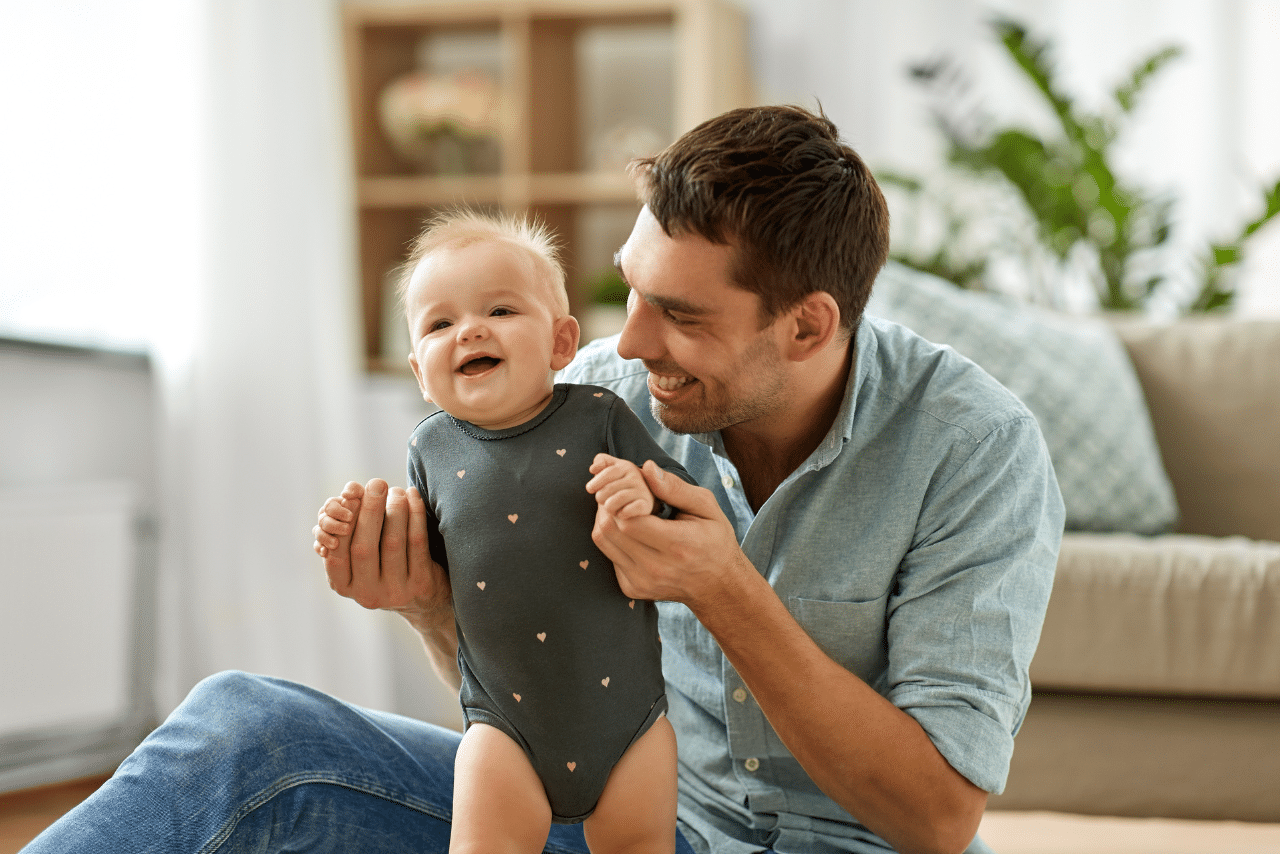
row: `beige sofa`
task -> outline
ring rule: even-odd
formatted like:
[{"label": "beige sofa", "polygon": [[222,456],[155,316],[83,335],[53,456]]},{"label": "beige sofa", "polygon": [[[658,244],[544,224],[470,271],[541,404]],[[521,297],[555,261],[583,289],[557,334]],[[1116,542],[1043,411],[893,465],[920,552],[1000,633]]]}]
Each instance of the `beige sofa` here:
[{"label": "beige sofa", "polygon": [[1161,325],[1126,320],[1117,324],[1146,396],[1161,454],[1178,500],[1180,519],[1176,533],[1159,536],[1068,533],[1064,538],[1053,593],[1031,674],[1036,693],[1017,739],[1007,789],[989,803],[995,810],[1047,810],[1086,814],[1280,822],[1280,322],[1198,318]]}]

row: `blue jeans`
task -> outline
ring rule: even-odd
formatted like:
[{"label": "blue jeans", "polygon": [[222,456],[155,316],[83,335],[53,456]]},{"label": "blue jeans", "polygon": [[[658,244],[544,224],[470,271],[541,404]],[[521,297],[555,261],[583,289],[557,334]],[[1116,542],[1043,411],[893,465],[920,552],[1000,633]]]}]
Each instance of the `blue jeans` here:
[{"label": "blue jeans", "polygon": [[[358,708],[299,684],[229,671],[210,677],[195,687],[181,706],[134,751],[100,790],[49,828],[22,853],[73,852],[354,852],[373,854],[447,852],[449,842],[454,757],[460,738],[459,733],[404,717]],[[580,826],[553,825],[546,852],[587,852]],[[688,844],[677,832],[677,852],[693,853]]]}]

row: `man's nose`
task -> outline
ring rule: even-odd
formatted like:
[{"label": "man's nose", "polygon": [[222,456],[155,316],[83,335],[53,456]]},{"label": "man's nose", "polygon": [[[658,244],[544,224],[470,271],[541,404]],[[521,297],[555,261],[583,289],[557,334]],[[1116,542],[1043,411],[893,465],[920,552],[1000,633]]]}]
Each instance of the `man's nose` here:
[{"label": "man's nose", "polygon": [[633,291],[629,294],[627,306],[628,314],[618,342],[618,355],[624,359],[640,359],[650,361],[658,361],[664,354],[655,310]]}]

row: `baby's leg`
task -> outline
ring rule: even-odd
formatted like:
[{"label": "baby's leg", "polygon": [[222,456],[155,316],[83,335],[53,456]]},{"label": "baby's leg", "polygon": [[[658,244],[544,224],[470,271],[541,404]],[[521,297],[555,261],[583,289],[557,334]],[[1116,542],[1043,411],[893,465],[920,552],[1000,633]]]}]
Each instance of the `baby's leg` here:
[{"label": "baby's leg", "polygon": [[449,854],[495,854],[536,854],[544,849],[551,823],[551,812],[543,786],[522,748],[500,729],[483,724],[472,724],[463,737],[455,759],[454,809]]},{"label": "baby's leg", "polygon": [[673,728],[664,715],[628,749],[611,773],[594,812],[584,823],[585,837],[592,854],[615,854],[619,852],[673,852],[675,848],[677,799],[676,740]]}]

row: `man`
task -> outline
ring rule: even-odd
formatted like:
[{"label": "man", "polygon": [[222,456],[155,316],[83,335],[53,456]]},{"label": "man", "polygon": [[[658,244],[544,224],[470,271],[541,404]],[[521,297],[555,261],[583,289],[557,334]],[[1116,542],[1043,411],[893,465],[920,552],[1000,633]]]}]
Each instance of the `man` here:
[{"label": "man", "polygon": [[[989,792],[1002,788],[1015,734],[1031,697],[1027,674],[1050,590],[1063,519],[1061,499],[1035,420],[1016,399],[971,363],[892,324],[861,316],[873,282],[887,255],[887,209],[867,169],[824,117],[786,106],[732,111],[700,126],[636,169],[644,207],[617,263],[632,292],[621,338],[585,347],[563,378],[612,388],[635,408],[664,449],[709,488],[693,487],[645,466],[654,496],[683,511],[675,519],[598,517],[594,537],[630,596],[659,600],[668,698],[680,750],[680,851],[985,851],[975,834]],[[157,824],[202,845],[211,839],[247,840],[273,851],[284,828],[350,851],[444,850],[455,734],[345,705],[288,683],[223,675],[205,682],[116,777],[157,791],[182,768],[201,770],[208,803],[188,828]],[[456,686],[456,647],[446,575],[429,559],[422,498],[377,481],[344,492],[356,514],[330,500],[315,534],[333,588],[366,606],[395,609],[419,630],[438,673]],[[103,811],[129,802],[121,787],[76,821],[101,833]],[[556,827],[547,850],[581,850],[581,838]],[[230,771],[237,757],[253,769]]]},{"label": "man", "polygon": [[[639,519],[617,524],[602,513],[595,535],[628,595],[663,601],[664,666],[681,750],[681,828],[696,848],[814,850],[877,845],[874,834],[900,850],[963,850],[973,838],[989,792],[1002,786],[1015,732],[1029,697],[1026,674],[1049,592],[1062,523],[1061,501],[1035,422],[1015,399],[962,360],[888,324],[859,321],[888,244],[885,203],[863,164],[824,118],[791,107],[733,111],[694,130],[657,157],[637,164],[644,208],[617,261],[631,292],[627,324],[616,344],[599,342],[582,352],[564,379],[610,386],[641,412],[665,449],[715,491],[688,487],[647,468],[654,495],[686,512],[675,520]],[[371,574],[358,555],[373,553],[379,506],[361,511],[349,569],[341,555],[328,561],[336,588],[355,596]],[[413,529],[418,497],[395,495],[387,530]],[[423,634],[437,636],[449,627],[435,622]]]}]

